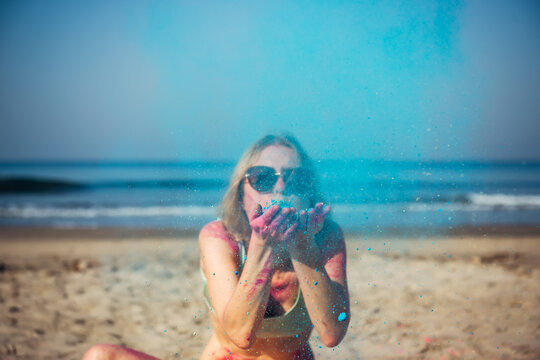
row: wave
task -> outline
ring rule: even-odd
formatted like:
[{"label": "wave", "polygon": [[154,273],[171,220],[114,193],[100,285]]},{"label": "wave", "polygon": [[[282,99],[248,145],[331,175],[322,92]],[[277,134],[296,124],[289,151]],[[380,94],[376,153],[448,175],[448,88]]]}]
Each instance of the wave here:
[{"label": "wave", "polygon": [[509,211],[514,210],[531,210],[540,209],[540,195],[530,194],[519,195],[499,194],[470,193],[465,196],[456,197],[454,202],[414,203],[408,205],[407,208],[412,211],[437,211],[441,210],[450,211],[484,211],[505,210]]},{"label": "wave", "polygon": [[345,182],[338,179],[328,179],[335,184],[352,189],[358,188],[373,189],[381,189],[381,188],[397,190],[415,190],[427,188],[434,189],[448,189],[461,190],[465,189],[470,190],[487,188],[500,189],[527,188],[540,189],[540,181],[528,179],[518,180],[496,180],[454,181],[432,180],[423,180],[415,179],[411,180],[401,179],[381,179],[374,181],[367,181],[353,180]]},{"label": "wave", "polygon": [[496,194],[476,194],[474,193],[469,195],[469,197],[472,203],[479,206],[499,207],[510,208],[540,208],[540,195],[518,195]]},{"label": "wave", "polygon": [[[216,217],[217,207],[200,205],[176,206],[94,206],[86,204],[64,204],[41,206],[33,204],[11,204],[0,206],[0,218],[91,218],[114,217]],[[346,204],[342,203],[332,204],[333,211],[336,215],[361,214],[384,212],[390,213],[411,211],[416,212],[465,211],[469,212],[476,211],[488,212],[501,210],[506,211],[529,210],[540,210],[540,195],[477,194],[473,193],[467,196],[466,201],[450,202],[435,202],[427,203],[423,202],[383,204],[367,203],[361,204]]]},{"label": "wave", "polygon": [[121,188],[126,189],[133,188],[148,189],[161,188],[197,190],[202,189],[213,189],[225,186],[225,181],[217,179],[171,179],[169,180],[147,180],[125,181],[110,181],[98,182],[89,184],[90,189],[116,189]]},{"label": "wave", "polygon": [[210,189],[225,187],[225,181],[217,179],[179,179],[157,180],[119,180],[84,183],[65,180],[56,180],[41,178],[34,178],[14,177],[0,179],[0,193],[50,193],[89,190],[108,189],[150,189],[161,188],[184,189]]},{"label": "wave", "polygon": [[[227,185],[228,179],[227,174],[213,178],[202,178],[193,172],[192,177],[183,178],[153,179],[121,179],[88,181],[84,180],[80,181],[69,179],[41,177],[37,176],[23,176],[15,175],[0,177],[0,193],[62,192],[63,191],[121,189],[152,189],[156,188],[185,189],[208,189],[223,188]],[[352,178],[346,181],[342,179],[330,176],[323,179],[328,188],[339,188],[346,192],[356,192],[360,189],[367,193],[412,191],[416,192],[425,189],[444,191],[476,192],[488,189],[492,191],[497,190],[505,192],[510,189],[540,189],[540,182],[536,179],[506,180],[494,180],[454,181],[415,179],[388,179],[366,180]]]},{"label": "wave", "polygon": [[56,192],[60,192],[82,190],[87,187],[83,184],[70,181],[35,178],[4,178],[0,180],[0,193],[35,193]]},{"label": "wave", "polygon": [[156,206],[136,207],[132,206],[120,207],[93,207],[89,208],[83,207],[72,208],[58,207],[41,207],[33,205],[18,206],[12,205],[0,208],[0,217],[13,218],[87,218],[110,217],[164,217],[209,216],[214,216],[216,212],[216,208],[209,206]]}]

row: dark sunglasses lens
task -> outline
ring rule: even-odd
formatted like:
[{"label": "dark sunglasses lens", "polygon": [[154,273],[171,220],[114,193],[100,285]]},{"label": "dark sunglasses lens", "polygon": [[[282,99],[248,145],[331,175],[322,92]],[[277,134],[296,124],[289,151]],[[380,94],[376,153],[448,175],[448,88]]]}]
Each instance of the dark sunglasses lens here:
[{"label": "dark sunglasses lens", "polygon": [[276,183],[277,177],[274,170],[268,167],[254,167],[249,169],[247,173],[249,182],[254,189],[260,192],[267,192],[271,190]]},{"label": "dark sunglasses lens", "polygon": [[303,194],[307,192],[311,186],[311,182],[309,174],[303,169],[294,169],[289,176],[289,180],[287,183],[288,188],[292,193]]},{"label": "dark sunglasses lens", "polygon": [[295,171],[295,169],[283,169],[282,171],[282,175],[284,183],[288,183],[287,182],[291,177],[292,173],[293,175]]}]

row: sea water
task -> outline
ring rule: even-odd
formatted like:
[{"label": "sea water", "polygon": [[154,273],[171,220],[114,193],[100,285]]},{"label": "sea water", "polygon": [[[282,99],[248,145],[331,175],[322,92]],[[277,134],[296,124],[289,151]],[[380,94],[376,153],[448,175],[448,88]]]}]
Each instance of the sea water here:
[{"label": "sea water", "polygon": [[[226,189],[235,164],[231,162],[94,162],[0,163],[0,226],[102,227],[106,226],[196,229],[217,217],[217,208]],[[540,224],[540,162],[445,161],[441,162],[401,161],[373,161],[359,159],[355,160],[327,160],[315,161],[325,199],[332,208],[331,216],[347,230],[376,229],[390,227],[450,228],[465,225],[512,224]]]}]

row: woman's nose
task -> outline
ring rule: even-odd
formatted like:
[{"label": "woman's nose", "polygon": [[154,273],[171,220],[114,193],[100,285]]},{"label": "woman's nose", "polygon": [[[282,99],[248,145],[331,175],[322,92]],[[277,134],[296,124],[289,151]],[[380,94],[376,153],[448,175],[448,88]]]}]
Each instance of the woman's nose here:
[{"label": "woman's nose", "polygon": [[276,193],[280,193],[284,192],[285,188],[285,184],[282,176],[279,176],[277,182],[274,187],[273,192]]}]

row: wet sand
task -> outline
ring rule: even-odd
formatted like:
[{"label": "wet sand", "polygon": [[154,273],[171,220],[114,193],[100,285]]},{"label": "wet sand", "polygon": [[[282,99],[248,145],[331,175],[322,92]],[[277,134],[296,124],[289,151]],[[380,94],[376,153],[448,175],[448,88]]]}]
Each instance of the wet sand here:
[{"label": "wet sand", "polygon": [[[177,231],[101,230],[7,229],[0,229],[0,359],[79,359],[92,344],[108,343],[125,345],[164,359],[197,359],[211,334],[211,323],[202,298],[202,285],[198,267],[199,257],[196,234]],[[348,272],[352,314],[350,328],[344,341],[335,349],[324,348],[313,333],[311,344],[318,359],[540,359],[540,235],[524,231],[479,233],[463,231],[441,237],[346,234],[348,246]]]}]

